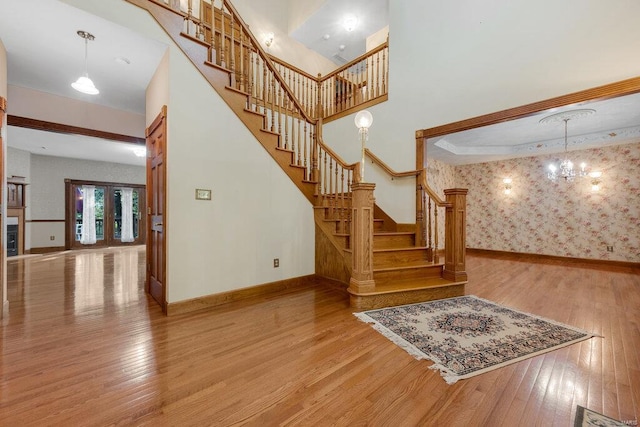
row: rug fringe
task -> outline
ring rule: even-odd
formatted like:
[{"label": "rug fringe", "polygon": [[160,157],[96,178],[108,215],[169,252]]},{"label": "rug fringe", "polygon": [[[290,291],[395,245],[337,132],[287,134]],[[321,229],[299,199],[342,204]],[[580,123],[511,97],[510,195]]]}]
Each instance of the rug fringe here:
[{"label": "rug fringe", "polygon": [[[353,313],[359,320],[370,325],[390,341],[408,353],[417,360],[428,360],[434,363],[427,368],[438,371],[447,384],[455,384],[458,380],[465,379],[484,373],[533,357],[565,347],[590,338],[597,337],[603,338],[602,335],[589,332],[585,330],[550,319],[540,316],[511,308],[507,308],[508,310],[526,315],[527,316],[577,332],[583,335],[582,337],[553,346],[549,348],[543,348],[531,353],[488,366],[484,368],[472,372],[457,374],[443,365],[441,360],[431,358],[426,354],[409,342],[367,314],[385,309],[370,310],[365,312],[357,312]],[[473,295],[468,295],[459,297],[449,298],[450,300],[468,298],[479,300],[495,306],[501,307],[499,304]],[[418,304],[406,304],[409,306]]]},{"label": "rug fringe", "polygon": [[371,324],[373,328],[386,338],[416,359],[417,360],[432,360],[425,357],[424,353],[408,342],[367,315],[363,312],[359,313],[353,313],[359,320],[367,324]]}]

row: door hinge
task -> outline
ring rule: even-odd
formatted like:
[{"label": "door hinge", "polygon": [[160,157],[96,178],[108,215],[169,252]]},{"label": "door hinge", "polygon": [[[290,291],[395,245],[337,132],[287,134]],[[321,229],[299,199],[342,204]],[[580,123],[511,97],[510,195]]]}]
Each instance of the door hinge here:
[{"label": "door hinge", "polygon": [[150,215],[151,215],[151,207],[147,207],[147,214]]}]

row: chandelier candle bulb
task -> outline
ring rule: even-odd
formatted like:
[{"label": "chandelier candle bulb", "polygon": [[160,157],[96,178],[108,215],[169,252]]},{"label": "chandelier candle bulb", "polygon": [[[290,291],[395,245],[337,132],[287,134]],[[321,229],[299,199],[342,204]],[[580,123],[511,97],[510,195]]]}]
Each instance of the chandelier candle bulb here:
[{"label": "chandelier candle bulb", "polygon": [[577,173],[574,169],[574,164],[568,158],[568,120],[581,118],[595,113],[594,109],[578,109],[554,114],[543,118],[539,121],[542,123],[552,123],[561,121],[564,122],[564,159],[560,162],[559,167],[553,164],[549,165],[549,172],[546,174],[549,180],[556,181],[560,178],[567,182],[572,181],[576,176],[583,177],[587,175],[587,164],[583,162],[580,165],[580,169]]}]

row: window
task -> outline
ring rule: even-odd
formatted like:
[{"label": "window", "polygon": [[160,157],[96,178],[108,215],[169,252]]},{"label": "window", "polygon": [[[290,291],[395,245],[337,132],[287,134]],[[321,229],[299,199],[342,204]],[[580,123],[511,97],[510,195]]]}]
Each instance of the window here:
[{"label": "window", "polygon": [[[145,185],[118,183],[112,183],[72,180],[65,180],[66,186],[66,201],[67,205],[65,222],[66,228],[66,249],[75,249],[99,246],[135,245],[145,243],[145,217],[144,213],[145,199]],[[95,232],[95,240],[86,237],[93,232],[89,224],[85,224],[85,219],[93,217]],[[93,213],[88,216],[87,211],[92,209],[85,206],[86,200],[93,200],[92,207]],[[131,189],[130,206],[125,194]],[[127,223],[126,213],[129,212],[131,222]],[[130,224],[131,231],[127,231],[127,224]],[[83,230],[86,234],[83,241]]]}]

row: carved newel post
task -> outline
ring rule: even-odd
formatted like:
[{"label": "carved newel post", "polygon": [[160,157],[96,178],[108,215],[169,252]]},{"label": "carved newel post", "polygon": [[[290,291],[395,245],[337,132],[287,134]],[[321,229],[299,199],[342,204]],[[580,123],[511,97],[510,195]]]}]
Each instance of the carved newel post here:
[{"label": "carved newel post", "polygon": [[360,167],[354,171],[354,182],[351,187],[352,193],[352,204],[350,238],[352,253],[352,272],[349,287],[349,292],[357,294],[375,291],[375,283],[373,279],[373,256],[374,198],[373,192],[376,184],[364,182],[365,148],[369,128],[373,121],[372,115],[364,109],[355,116],[355,124],[359,131],[361,147],[361,160]]},{"label": "carved newel post", "polygon": [[375,283],[373,279],[373,255],[374,199],[373,192],[376,184],[370,183],[357,182],[352,185],[352,207],[351,228],[352,270],[349,287],[349,291],[357,294],[371,292],[375,290]]},{"label": "carved newel post", "polygon": [[467,276],[465,264],[466,242],[466,197],[468,189],[453,188],[455,189],[445,189],[446,202],[450,205],[446,207],[445,218],[445,264],[443,274],[443,278],[454,281],[467,281]]}]

